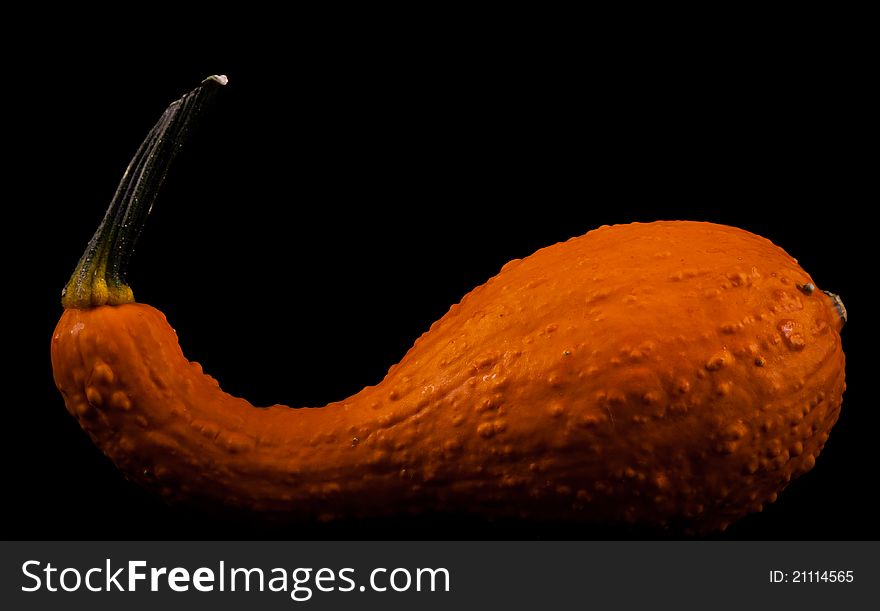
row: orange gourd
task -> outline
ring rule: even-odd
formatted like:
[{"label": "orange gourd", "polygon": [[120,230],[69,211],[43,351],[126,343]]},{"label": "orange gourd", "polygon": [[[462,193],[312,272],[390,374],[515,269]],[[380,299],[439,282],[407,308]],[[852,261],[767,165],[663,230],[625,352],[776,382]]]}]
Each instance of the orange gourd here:
[{"label": "orange gourd", "polygon": [[717,529],[773,500],[793,477],[812,468],[839,413],[844,385],[844,359],[839,333],[845,313],[839,300],[819,290],[793,258],[767,240],[737,228],[699,222],[661,222],[604,227],[506,264],[499,274],[464,297],[425,333],[379,384],[319,409],[258,408],[221,390],[217,382],[184,356],[162,312],[134,301],[121,273],[133,239],[191,116],[223,79],[212,79],[168,109],[135,158],[104,221],[65,291],[63,313],[50,346],[55,379],[69,410],[104,453],[131,478],[173,500],[184,500],[300,517],[382,516],[413,512],[464,511],[482,514]]}]

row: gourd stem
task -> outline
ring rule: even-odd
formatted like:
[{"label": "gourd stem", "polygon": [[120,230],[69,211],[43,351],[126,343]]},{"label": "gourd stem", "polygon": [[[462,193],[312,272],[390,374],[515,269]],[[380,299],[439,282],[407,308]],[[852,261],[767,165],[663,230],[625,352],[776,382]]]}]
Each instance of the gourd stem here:
[{"label": "gourd stem", "polygon": [[134,302],[134,296],[125,279],[125,272],[137,239],[170,167],[205,104],[219,88],[227,83],[227,77],[222,76],[209,76],[196,88],[171,104],[150,131],[126,169],[104,218],[93,236],[62,293],[62,306],[81,309],[107,304],[116,305]]}]

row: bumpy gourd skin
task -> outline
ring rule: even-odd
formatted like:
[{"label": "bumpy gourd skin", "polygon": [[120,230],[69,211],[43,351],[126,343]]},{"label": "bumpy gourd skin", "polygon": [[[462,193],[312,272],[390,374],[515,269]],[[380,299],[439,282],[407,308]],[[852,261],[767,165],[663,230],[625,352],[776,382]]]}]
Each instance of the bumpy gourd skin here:
[{"label": "bumpy gourd skin", "polygon": [[468,511],[494,516],[518,516],[717,529],[775,499],[791,478],[812,468],[838,416],[845,384],[839,315],[830,298],[817,289],[792,257],[765,239],[739,229],[694,221],[607,226],[507,264],[499,274],[469,294],[426,332],[379,385],[319,409],[259,408],[223,392],[198,364],[187,361],[162,313],[142,303],[64,311],[52,341],[54,376],[69,409],[97,444],[127,475],[175,500],[224,503],[235,507],[307,517],[379,516],[424,511]]}]

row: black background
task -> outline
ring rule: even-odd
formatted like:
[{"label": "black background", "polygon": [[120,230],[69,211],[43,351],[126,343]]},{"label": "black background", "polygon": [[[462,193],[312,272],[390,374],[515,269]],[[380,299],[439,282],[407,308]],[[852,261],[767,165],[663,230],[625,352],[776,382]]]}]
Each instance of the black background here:
[{"label": "black background", "polygon": [[169,508],[125,481],[68,415],[52,381],[48,342],[60,314],[60,290],[104,212],[129,158],[165,106],[212,72],[231,78],[177,163],[143,233],[129,277],[138,299],[165,311],[190,359],[197,360],[231,392],[259,404],[321,405],[378,382],[419,335],[467,292],[496,273],[506,261],[605,224],[662,219],[708,220],[736,225],[770,238],[797,258],[819,286],[842,295],[852,317],[843,334],[848,383],[842,416],[814,470],[796,481],[764,513],[746,518],[717,537],[741,539],[861,539],[877,537],[868,489],[876,482],[876,361],[869,299],[872,232],[859,211],[868,158],[860,156],[862,79],[849,60],[856,51],[821,39],[777,42],[733,35],[717,41],[712,33],[688,42],[659,38],[639,47],[630,38],[592,45],[575,36],[517,36],[503,42],[468,44],[452,35],[424,44],[335,36],[246,60],[233,52],[140,61],[109,49],[93,55],[59,48],[51,63],[20,65],[6,132],[16,141],[11,183],[21,188],[6,200],[18,217],[7,225],[18,284],[8,287],[11,404],[6,406],[4,448],[8,494],[4,495],[4,538],[618,538],[646,533],[517,522],[487,523],[458,515],[329,525],[301,524],[281,530]]}]

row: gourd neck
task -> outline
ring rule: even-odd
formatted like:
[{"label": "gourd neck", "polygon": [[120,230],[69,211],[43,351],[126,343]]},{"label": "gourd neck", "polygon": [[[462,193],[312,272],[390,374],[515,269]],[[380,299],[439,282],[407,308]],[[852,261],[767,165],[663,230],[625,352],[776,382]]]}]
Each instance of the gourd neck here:
[{"label": "gourd neck", "polygon": [[87,247],[62,293],[62,305],[66,308],[83,309],[107,304],[116,305],[134,302],[134,295],[125,278],[126,269],[138,237],[160,189],[177,153],[185,142],[192,126],[207,102],[219,88],[229,82],[225,76],[215,75],[207,78],[196,88],[171,104],[153,127],[129,164],[102,221]]}]

